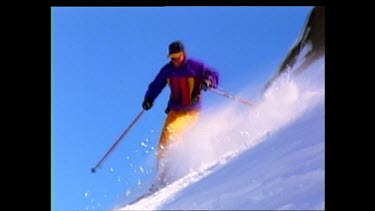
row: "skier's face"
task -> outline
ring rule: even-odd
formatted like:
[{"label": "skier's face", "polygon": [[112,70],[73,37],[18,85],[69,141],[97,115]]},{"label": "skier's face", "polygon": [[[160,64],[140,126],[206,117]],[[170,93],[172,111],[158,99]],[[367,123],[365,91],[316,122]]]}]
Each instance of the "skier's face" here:
[{"label": "skier's face", "polygon": [[178,57],[174,57],[174,59],[172,56],[171,60],[174,66],[177,67],[181,66],[182,63],[184,58],[184,53],[181,53]]}]

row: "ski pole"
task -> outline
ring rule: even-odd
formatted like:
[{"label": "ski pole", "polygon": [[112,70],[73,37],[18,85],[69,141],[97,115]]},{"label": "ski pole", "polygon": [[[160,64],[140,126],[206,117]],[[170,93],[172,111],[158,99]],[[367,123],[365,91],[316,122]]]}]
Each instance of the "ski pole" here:
[{"label": "ski pole", "polygon": [[214,92],[221,95],[232,99],[240,102],[250,106],[254,106],[253,104],[245,100],[232,95],[222,90],[216,89],[210,89],[210,91]]},{"label": "ski pole", "polygon": [[95,173],[97,168],[101,166],[101,165],[109,155],[112,152],[122,139],[128,132],[139,119],[144,112],[146,110],[142,110],[136,117],[128,127],[117,140],[108,151],[103,157],[97,164],[94,168],[91,169],[91,172],[94,173]]}]

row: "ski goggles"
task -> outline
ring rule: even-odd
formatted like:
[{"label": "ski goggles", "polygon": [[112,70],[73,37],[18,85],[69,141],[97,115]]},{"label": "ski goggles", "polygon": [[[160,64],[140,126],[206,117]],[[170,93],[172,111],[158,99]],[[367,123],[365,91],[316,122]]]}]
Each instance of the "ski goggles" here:
[{"label": "ski goggles", "polygon": [[174,53],[169,55],[168,57],[172,59],[176,59],[180,58],[183,53],[184,52],[177,52],[179,53]]}]

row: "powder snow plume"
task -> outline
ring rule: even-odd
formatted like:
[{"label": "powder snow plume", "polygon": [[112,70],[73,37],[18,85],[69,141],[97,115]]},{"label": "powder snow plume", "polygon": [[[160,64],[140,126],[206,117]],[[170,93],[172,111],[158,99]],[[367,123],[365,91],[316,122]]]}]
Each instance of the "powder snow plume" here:
[{"label": "powder snow plume", "polygon": [[[297,76],[292,77],[290,73],[286,72],[273,82],[272,86],[268,88],[259,102],[253,107],[244,106],[234,101],[229,104],[218,106],[214,111],[207,115],[202,116],[197,126],[190,132],[186,136],[184,141],[172,146],[167,156],[166,165],[170,168],[170,172],[167,176],[168,181],[172,182],[180,178],[201,166],[219,159],[225,154],[242,148],[246,149],[254,146],[262,141],[262,137],[270,133],[272,133],[286,126],[295,120],[306,111],[324,100],[325,93],[324,80],[324,72],[325,58],[323,57],[318,60],[301,74]],[[243,92],[239,94],[246,97]]]}]

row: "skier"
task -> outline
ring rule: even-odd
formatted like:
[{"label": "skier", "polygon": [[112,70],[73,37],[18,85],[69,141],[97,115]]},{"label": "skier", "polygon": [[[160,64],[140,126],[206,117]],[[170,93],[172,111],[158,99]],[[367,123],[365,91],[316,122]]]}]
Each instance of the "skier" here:
[{"label": "skier", "polygon": [[172,59],[161,68],[154,80],[150,83],[146,92],[142,106],[144,110],[149,110],[153,105],[154,101],[166,85],[169,85],[171,92],[167,107],[165,111],[167,115],[161,134],[158,146],[158,181],[165,185],[165,175],[166,171],[161,161],[165,157],[166,151],[171,144],[182,139],[183,135],[196,124],[198,119],[201,108],[202,90],[206,91],[211,88],[217,88],[219,81],[219,74],[201,62],[187,57],[187,53],[183,44],[181,41],[174,41],[169,46],[169,53],[167,57]]}]

